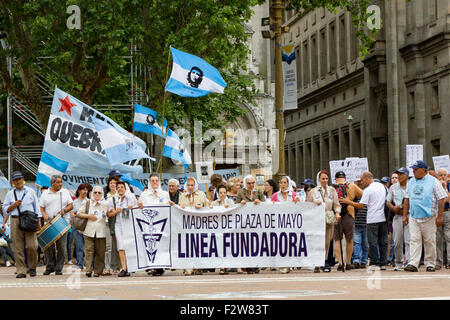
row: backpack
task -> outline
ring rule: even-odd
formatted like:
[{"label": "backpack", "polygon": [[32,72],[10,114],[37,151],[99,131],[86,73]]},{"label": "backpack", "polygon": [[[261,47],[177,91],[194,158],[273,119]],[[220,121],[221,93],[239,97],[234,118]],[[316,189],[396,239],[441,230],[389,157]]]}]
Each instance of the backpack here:
[{"label": "backpack", "polygon": [[[347,197],[347,193],[348,185],[346,182],[344,185],[337,185],[339,184],[333,185],[336,190],[338,197],[338,199],[345,198]],[[348,213],[348,204],[341,204],[341,211],[340,216],[342,217],[346,214]]]}]

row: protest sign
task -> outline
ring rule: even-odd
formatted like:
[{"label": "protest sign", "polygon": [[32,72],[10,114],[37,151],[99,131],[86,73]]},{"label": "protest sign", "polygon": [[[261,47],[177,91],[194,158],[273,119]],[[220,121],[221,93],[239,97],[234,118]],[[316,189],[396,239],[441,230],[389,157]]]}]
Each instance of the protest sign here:
[{"label": "protest sign", "polygon": [[436,172],[440,169],[446,169],[448,174],[449,172],[450,174],[450,160],[449,155],[442,155],[444,156],[439,156],[433,157],[434,168]]},{"label": "protest sign", "polygon": [[362,173],[369,170],[368,163],[368,158],[347,158],[344,160],[335,160],[329,162],[330,167],[330,171],[332,183],[335,183],[335,174],[339,171],[343,171],[346,175],[346,179],[353,182],[359,180]]},{"label": "protest sign", "polygon": [[122,227],[128,270],[132,272],[154,268],[173,268],[177,269],[194,268],[259,267],[311,267],[323,265],[325,258],[325,216],[324,207],[309,203],[261,203],[257,205],[252,204],[236,205],[232,208],[216,207],[212,209],[182,209],[178,206],[147,206],[142,209],[132,208],[128,219],[122,219]]},{"label": "protest sign", "polygon": [[406,145],[406,165],[409,171],[409,176],[412,177],[413,175],[413,169],[409,168],[418,160],[423,160],[423,145]]}]

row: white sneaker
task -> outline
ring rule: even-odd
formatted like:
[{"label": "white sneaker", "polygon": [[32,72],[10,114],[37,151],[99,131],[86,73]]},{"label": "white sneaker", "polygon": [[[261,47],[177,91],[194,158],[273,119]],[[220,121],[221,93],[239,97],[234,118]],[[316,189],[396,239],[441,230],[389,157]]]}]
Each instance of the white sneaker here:
[{"label": "white sneaker", "polygon": [[72,261],[68,261],[69,266],[70,265],[73,265]]},{"label": "white sneaker", "polygon": [[11,265],[11,264],[8,260],[6,263],[6,267],[10,267]]}]

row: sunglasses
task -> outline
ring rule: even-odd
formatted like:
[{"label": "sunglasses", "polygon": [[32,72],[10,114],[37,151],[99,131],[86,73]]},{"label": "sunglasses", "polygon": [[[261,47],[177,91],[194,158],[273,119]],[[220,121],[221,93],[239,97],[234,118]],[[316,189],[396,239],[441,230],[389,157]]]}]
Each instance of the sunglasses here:
[{"label": "sunglasses", "polygon": [[95,192],[92,193],[94,194],[102,194],[102,192],[95,191]]}]

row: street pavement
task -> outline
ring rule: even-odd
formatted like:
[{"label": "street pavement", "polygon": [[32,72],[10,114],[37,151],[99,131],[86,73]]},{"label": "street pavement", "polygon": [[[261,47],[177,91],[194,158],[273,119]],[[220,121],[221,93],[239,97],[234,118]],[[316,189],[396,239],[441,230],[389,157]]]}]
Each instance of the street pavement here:
[{"label": "street pavement", "polygon": [[347,300],[389,300],[393,299],[420,300],[450,300],[450,269],[445,269],[434,272],[426,272],[423,266],[415,273],[394,270],[390,266],[386,271],[361,269],[338,273],[334,267],[331,273],[314,273],[309,269],[294,270],[287,274],[282,274],[277,271],[263,270],[258,274],[241,274],[231,273],[224,275],[208,272],[198,276],[182,276],[182,270],[168,271],[161,277],[150,276],[143,272],[134,273],[130,277],[104,276],[97,278],[89,278],[73,266],[65,265],[62,276],[53,275],[43,276],[44,267],[38,267],[38,276],[33,278],[15,279],[15,267],[0,267],[0,300],[18,299],[33,300],[70,300],[74,299],[87,300],[193,300],[201,301],[212,300]]}]

